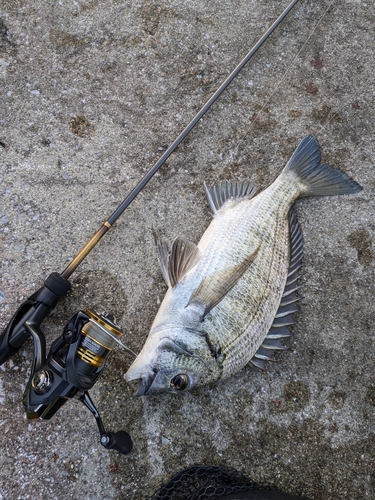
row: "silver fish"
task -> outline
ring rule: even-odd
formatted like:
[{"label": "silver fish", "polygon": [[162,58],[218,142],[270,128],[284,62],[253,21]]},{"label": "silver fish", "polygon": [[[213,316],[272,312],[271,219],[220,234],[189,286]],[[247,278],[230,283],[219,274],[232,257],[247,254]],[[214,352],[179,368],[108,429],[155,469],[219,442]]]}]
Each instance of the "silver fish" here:
[{"label": "silver fish", "polygon": [[297,198],[309,196],[349,194],[363,190],[360,185],[341,171],[320,163],[321,158],[318,141],[310,135],[303,139],[281,173],[269,187],[257,195],[251,183],[224,183],[213,188],[205,188],[214,218],[197,246],[178,237],[170,249],[164,240],[156,239],[162,273],[169,288],[152,325],[151,330],[143,348],[125,375],[127,381],[140,379],[137,396],[162,392],[181,392],[229,377],[241,369],[250,361],[262,369],[266,360],[273,360],[274,351],[285,349],[282,339],[291,336],[287,326],[294,323],[292,315],[297,309],[297,281],[302,261],[303,242],[301,232],[292,206]]}]

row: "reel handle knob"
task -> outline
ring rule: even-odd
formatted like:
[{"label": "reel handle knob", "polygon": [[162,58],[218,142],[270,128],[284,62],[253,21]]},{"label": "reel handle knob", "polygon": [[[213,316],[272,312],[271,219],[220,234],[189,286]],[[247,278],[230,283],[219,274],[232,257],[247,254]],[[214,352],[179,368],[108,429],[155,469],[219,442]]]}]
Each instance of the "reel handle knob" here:
[{"label": "reel handle knob", "polygon": [[129,454],[132,449],[133,444],[130,435],[125,431],[119,431],[115,433],[111,432],[102,435],[100,441],[103,446],[107,449],[112,449],[116,450],[122,454],[126,455]]}]

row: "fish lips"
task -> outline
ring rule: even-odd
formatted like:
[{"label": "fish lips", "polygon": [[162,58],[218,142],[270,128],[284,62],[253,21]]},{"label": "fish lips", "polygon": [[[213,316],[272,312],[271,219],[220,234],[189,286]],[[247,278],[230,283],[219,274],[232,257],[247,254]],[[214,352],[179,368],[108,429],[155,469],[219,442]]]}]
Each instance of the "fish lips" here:
[{"label": "fish lips", "polygon": [[[155,394],[166,391],[170,384],[170,376],[166,373],[161,370],[156,370],[153,374],[149,374],[141,378],[139,382],[138,388],[134,396],[139,397],[149,394]],[[157,377],[157,383],[153,387],[153,383]]]},{"label": "fish lips", "polygon": [[139,382],[138,388],[135,394],[133,395],[136,397],[140,397],[146,394],[150,388],[155,378],[156,374],[155,372],[155,374],[145,377],[141,378]]}]

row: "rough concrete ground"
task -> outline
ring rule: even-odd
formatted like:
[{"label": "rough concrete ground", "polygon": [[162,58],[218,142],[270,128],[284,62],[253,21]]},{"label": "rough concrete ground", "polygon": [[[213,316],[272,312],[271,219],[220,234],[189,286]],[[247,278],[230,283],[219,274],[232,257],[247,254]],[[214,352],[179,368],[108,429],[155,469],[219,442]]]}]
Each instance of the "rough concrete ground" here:
[{"label": "rough concrete ground", "polygon": [[[92,394],[108,430],[128,429],[134,439],[134,450],[127,458],[100,447],[95,421],[85,408],[72,400],[49,422],[30,424],[25,419],[21,398],[30,372],[32,348],[31,342],[0,369],[0,499],[145,499],[173,474],[191,464],[230,465],[261,483],[271,483],[288,492],[318,500],[375,499],[374,260],[372,241],[375,232],[374,179],[374,3],[356,0],[320,1],[304,0],[299,5],[255,57],[108,234],[72,277],[73,290],[44,325],[48,345],[59,335],[68,318],[81,308],[112,310],[126,334],[125,342],[138,353],[166,289],[159,270],[151,230],[154,226],[171,239],[179,234],[197,242],[211,219],[202,186],[226,179],[249,179],[263,189],[273,180],[305,133],[313,133],[321,143],[324,161],[343,169],[365,187],[357,196],[302,200],[296,205],[305,240],[303,297],[290,349],[263,373],[248,367],[222,384],[178,397],[167,396],[136,399],[122,377],[132,359],[116,348]],[[61,271],[170,144],[288,2],[229,0],[220,3],[204,0],[79,0],[73,1],[3,0],[0,17],[0,158],[0,256],[0,321],[3,328],[17,307],[53,271]]]}]

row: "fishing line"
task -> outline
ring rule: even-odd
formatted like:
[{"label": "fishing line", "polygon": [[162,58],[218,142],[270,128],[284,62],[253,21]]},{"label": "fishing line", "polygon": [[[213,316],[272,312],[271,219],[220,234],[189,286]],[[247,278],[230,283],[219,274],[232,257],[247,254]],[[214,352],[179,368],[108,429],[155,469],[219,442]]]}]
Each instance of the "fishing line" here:
[{"label": "fishing line", "polygon": [[[365,80],[354,92],[350,92],[349,95],[341,105],[333,112],[330,111],[325,122],[322,125],[318,124],[318,128],[319,126],[324,132],[327,126],[327,125],[331,123],[335,117],[339,115],[339,114],[348,104],[354,98],[358,95],[360,91],[366,87],[367,83],[371,80],[372,76],[373,75],[369,75]],[[327,134],[323,133],[324,137]]]},{"label": "fishing line", "polygon": [[231,153],[231,156],[237,154],[240,145],[256,124],[258,116],[264,111],[279,88],[281,84],[283,84],[288,74],[293,67],[297,59],[306,46],[309,41],[334,3],[338,0],[332,0],[316,24],[312,29],[310,33],[305,41],[294,57],[286,70],[279,81],[279,85],[274,87],[268,99],[258,112],[254,113],[252,122],[250,126],[243,135],[243,137],[235,146]]},{"label": "fishing line", "polygon": [[339,115],[339,114],[355,96],[357,96],[361,90],[365,88],[366,84],[370,81],[371,77],[370,75],[361,86],[357,88],[355,92],[350,94],[349,96],[344,102],[331,116],[331,118],[329,114],[326,121],[323,125],[318,125],[324,130],[327,125],[332,122],[332,121],[335,117]]}]

